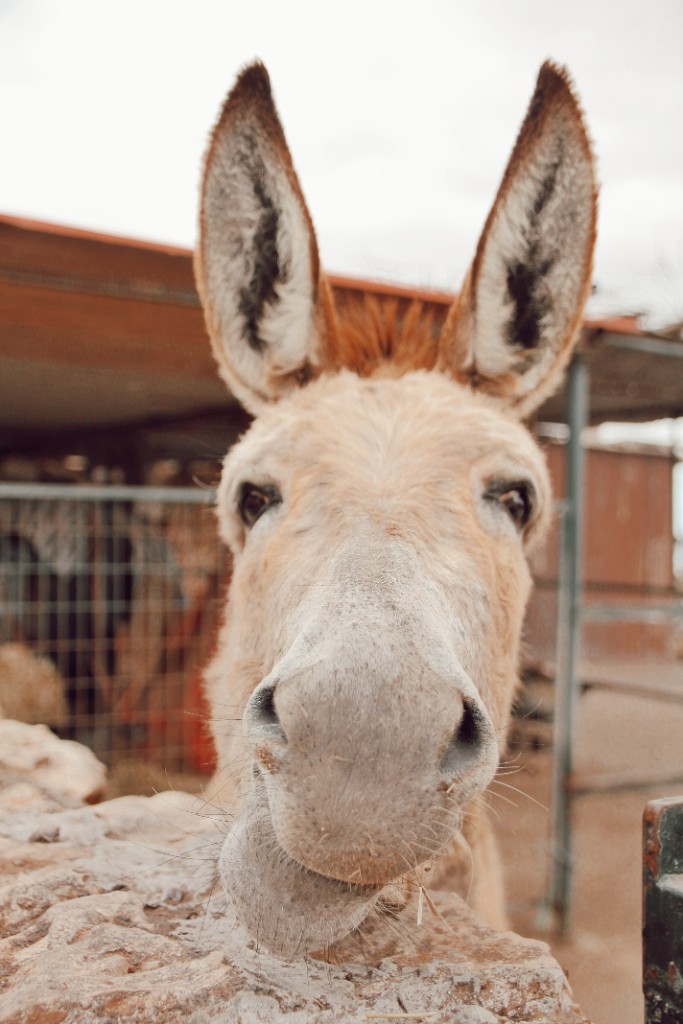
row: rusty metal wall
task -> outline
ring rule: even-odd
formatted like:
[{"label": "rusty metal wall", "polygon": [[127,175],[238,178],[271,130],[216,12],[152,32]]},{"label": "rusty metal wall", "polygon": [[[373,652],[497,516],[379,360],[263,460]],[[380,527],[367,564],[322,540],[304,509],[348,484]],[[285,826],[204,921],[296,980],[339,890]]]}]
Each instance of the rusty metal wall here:
[{"label": "rusty metal wall", "polygon": [[[676,601],[673,567],[673,531],[672,518],[673,458],[668,455],[591,449],[587,453],[585,535],[583,561],[584,605],[608,602],[630,610],[642,606],[651,609],[647,621],[586,621],[583,627],[583,658],[590,660],[630,657],[671,657],[676,653],[676,622],[663,616],[659,622],[656,610]],[[527,616],[526,637],[529,656],[550,660],[554,657],[557,601],[559,518],[556,514],[548,543],[531,559],[536,585]],[[552,444],[546,450],[556,499],[564,497],[564,447]]]}]

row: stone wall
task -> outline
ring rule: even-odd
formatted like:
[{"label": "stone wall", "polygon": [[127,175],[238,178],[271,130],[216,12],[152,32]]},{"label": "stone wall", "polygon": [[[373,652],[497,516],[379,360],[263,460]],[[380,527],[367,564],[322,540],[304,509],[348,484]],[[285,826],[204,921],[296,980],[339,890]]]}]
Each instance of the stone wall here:
[{"label": "stone wall", "polygon": [[[499,1022],[586,1023],[573,1001],[563,972],[543,944],[495,932],[480,924],[460,902],[443,894],[434,896],[419,928],[413,910],[398,916],[390,929],[376,918],[364,926],[362,936],[351,936],[327,963],[316,959],[284,964],[257,950],[235,920],[215,882],[215,858],[230,822],[225,814],[184,793],[163,793],[151,798],[127,797],[98,804],[83,803],[97,792],[102,776],[89,751],[68,743],[68,767],[64,770],[62,743],[42,727],[0,721],[0,1023],[5,1024],[85,1024],[92,1021],[201,1024],[272,1024],[336,1024],[372,1021],[423,1021],[427,1024],[495,1024]],[[20,753],[30,745],[43,751],[40,765]]]}]

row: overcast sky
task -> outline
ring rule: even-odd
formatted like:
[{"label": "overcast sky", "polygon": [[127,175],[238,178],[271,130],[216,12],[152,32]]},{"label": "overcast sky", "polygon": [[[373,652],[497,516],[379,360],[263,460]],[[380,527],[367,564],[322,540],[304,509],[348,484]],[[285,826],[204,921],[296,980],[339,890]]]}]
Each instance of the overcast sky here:
[{"label": "overcast sky", "polygon": [[538,66],[548,56],[569,67],[583,102],[598,157],[602,192],[596,280],[601,298],[612,309],[651,311],[659,322],[683,318],[683,0],[339,0],[335,3],[318,0],[116,0],[0,0],[0,212],[188,246],[194,245],[198,173],[206,138],[224,95],[240,67],[258,55],[269,67],[280,112],[318,233],[323,262],[329,271],[427,286],[457,288],[467,266],[533,88]]}]

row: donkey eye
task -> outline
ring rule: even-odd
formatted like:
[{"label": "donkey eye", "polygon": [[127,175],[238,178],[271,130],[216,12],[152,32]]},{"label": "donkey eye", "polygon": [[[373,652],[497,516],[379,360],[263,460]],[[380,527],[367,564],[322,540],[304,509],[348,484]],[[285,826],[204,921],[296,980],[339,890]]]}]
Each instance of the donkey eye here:
[{"label": "donkey eye", "polygon": [[251,527],[261,516],[265,512],[272,507],[281,503],[283,499],[276,487],[270,484],[258,485],[247,482],[241,485],[237,506],[240,517],[247,527]]},{"label": "donkey eye", "polygon": [[528,481],[502,482],[498,481],[489,485],[485,494],[486,499],[496,503],[503,508],[520,531],[526,527],[532,517],[535,501],[535,492],[532,484]]}]

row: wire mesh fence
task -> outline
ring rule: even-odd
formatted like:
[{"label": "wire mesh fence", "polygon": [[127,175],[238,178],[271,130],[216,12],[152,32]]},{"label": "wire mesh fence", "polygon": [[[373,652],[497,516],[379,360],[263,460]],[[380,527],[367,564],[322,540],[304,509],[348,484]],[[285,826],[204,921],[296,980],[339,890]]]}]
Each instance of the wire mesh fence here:
[{"label": "wire mesh fence", "polygon": [[87,744],[109,765],[131,758],[151,761],[170,771],[210,771],[212,758],[201,694],[201,673],[214,645],[229,568],[228,557],[216,534],[211,492],[178,488],[108,487],[0,484],[0,711],[7,716],[49,723],[62,735]]}]

